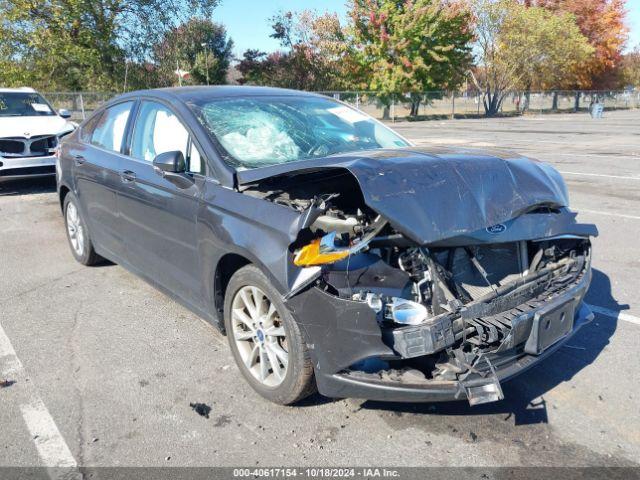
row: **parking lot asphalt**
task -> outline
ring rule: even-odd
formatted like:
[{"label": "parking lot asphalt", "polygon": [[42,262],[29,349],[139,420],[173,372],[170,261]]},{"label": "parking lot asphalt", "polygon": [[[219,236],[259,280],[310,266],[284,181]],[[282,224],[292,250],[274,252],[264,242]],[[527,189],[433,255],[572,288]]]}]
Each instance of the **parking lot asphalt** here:
[{"label": "parking lot asphalt", "polygon": [[[0,457],[0,466],[222,466],[347,465],[403,466],[636,465],[640,462],[640,354],[640,304],[637,300],[640,264],[640,111],[606,112],[604,119],[592,120],[585,114],[533,116],[503,119],[395,123],[395,128],[418,145],[456,144],[474,147],[502,147],[552,163],[564,174],[578,219],[598,224],[601,236],[594,241],[594,278],[587,300],[596,310],[596,319],[549,359],[504,386],[505,401],[472,408],[465,403],[423,404],[380,403],[353,399],[332,400],[317,395],[294,407],[275,406],[259,398],[241,378],[222,334],[118,265],[85,268],[75,262],[68,248],[53,179],[0,182],[0,382]],[[200,402],[212,407],[208,418],[198,415],[189,404]]]}]

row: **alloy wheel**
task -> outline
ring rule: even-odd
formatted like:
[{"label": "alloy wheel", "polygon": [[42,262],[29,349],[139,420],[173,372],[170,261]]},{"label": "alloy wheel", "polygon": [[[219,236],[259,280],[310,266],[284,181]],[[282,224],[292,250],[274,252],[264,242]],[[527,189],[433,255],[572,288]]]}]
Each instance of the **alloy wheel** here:
[{"label": "alloy wheel", "polygon": [[237,291],[232,301],[231,312],[232,337],[236,345],[242,361],[253,377],[266,386],[275,387],[281,384],[285,378],[288,366],[288,355],[286,333],[282,320],[275,306],[260,288],[253,286],[244,286]]},{"label": "alloy wheel", "polygon": [[85,243],[83,227],[81,223],[78,211],[74,203],[69,203],[66,212],[66,221],[70,242],[74,251],[78,256],[82,256],[84,249],[84,243]]}]

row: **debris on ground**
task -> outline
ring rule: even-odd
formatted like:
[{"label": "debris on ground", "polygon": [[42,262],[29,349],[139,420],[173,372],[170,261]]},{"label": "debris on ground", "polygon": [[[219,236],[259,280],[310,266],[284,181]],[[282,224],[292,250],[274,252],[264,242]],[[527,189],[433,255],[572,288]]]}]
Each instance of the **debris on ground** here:
[{"label": "debris on ground", "polygon": [[6,388],[11,386],[17,382],[13,380],[9,380],[5,379],[6,380],[0,380],[0,388]]},{"label": "debris on ground", "polygon": [[209,405],[202,403],[189,403],[190,407],[197,413],[201,416],[205,417],[205,418],[209,419],[209,413],[210,413],[212,409]]}]

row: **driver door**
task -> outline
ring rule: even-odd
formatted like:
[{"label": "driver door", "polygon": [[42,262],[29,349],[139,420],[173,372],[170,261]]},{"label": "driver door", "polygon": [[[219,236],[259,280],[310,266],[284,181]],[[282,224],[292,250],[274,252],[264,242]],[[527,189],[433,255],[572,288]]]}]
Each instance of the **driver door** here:
[{"label": "driver door", "polygon": [[[188,131],[169,107],[161,103],[142,100],[140,105],[132,132],[130,147],[123,162],[122,185],[118,198],[118,206],[123,232],[126,259],[130,266],[146,277],[189,303],[200,305],[202,296],[196,237],[197,215],[204,178],[201,173],[199,152],[192,143]],[[189,187],[180,187],[165,178],[153,168],[152,162],[156,155],[170,151],[181,151],[191,168],[188,174],[194,181]]]}]

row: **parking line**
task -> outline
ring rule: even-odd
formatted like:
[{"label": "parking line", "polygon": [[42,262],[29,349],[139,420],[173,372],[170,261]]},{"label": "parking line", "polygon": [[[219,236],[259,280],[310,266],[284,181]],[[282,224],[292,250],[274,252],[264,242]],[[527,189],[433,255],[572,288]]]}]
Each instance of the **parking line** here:
[{"label": "parking line", "polygon": [[559,170],[559,172],[563,174],[583,176],[601,177],[608,178],[628,180],[635,180],[640,181],[640,177],[629,176],[611,175],[605,174],[587,173],[577,172],[565,171]]},{"label": "parking line", "polygon": [[611,216],[623,218],[636,220],[640,220],[640,216],[638,216],[623,214],[608,212],[593,210],[587,209],[583,209],[579,207],[572,206],[572,210],[573,210],[579,213],[589,213],[599,215]]},{"label": "parking line", "polygon": [[[47,473],[51,479],[78,479],[83,478],[77,468],[77,463],[44,403],[27,381],[21,383],[27,390],[27,399],[20,407],[24,421],[34,441],[37,452],[44,466],[48,468]],[[0,327],[0,375],[16,377],[27,380],[24,368],[1,324]]]},{"label": "parking line", "polygon": [[618,311],[612,310],[594,305],[588,304],[587,305],[590,309],[599,314],[612,318],[635,324],[640,326],[640,318],[629,314]]},{"label": "parking line", "polygon": [[20,406],[24,420],[31,435],[34,440],[37,451],[46,467],[61,468],[77,467],[77,464],[54,421],[43,402],[39,398],[35,398],[30,403]]}]

